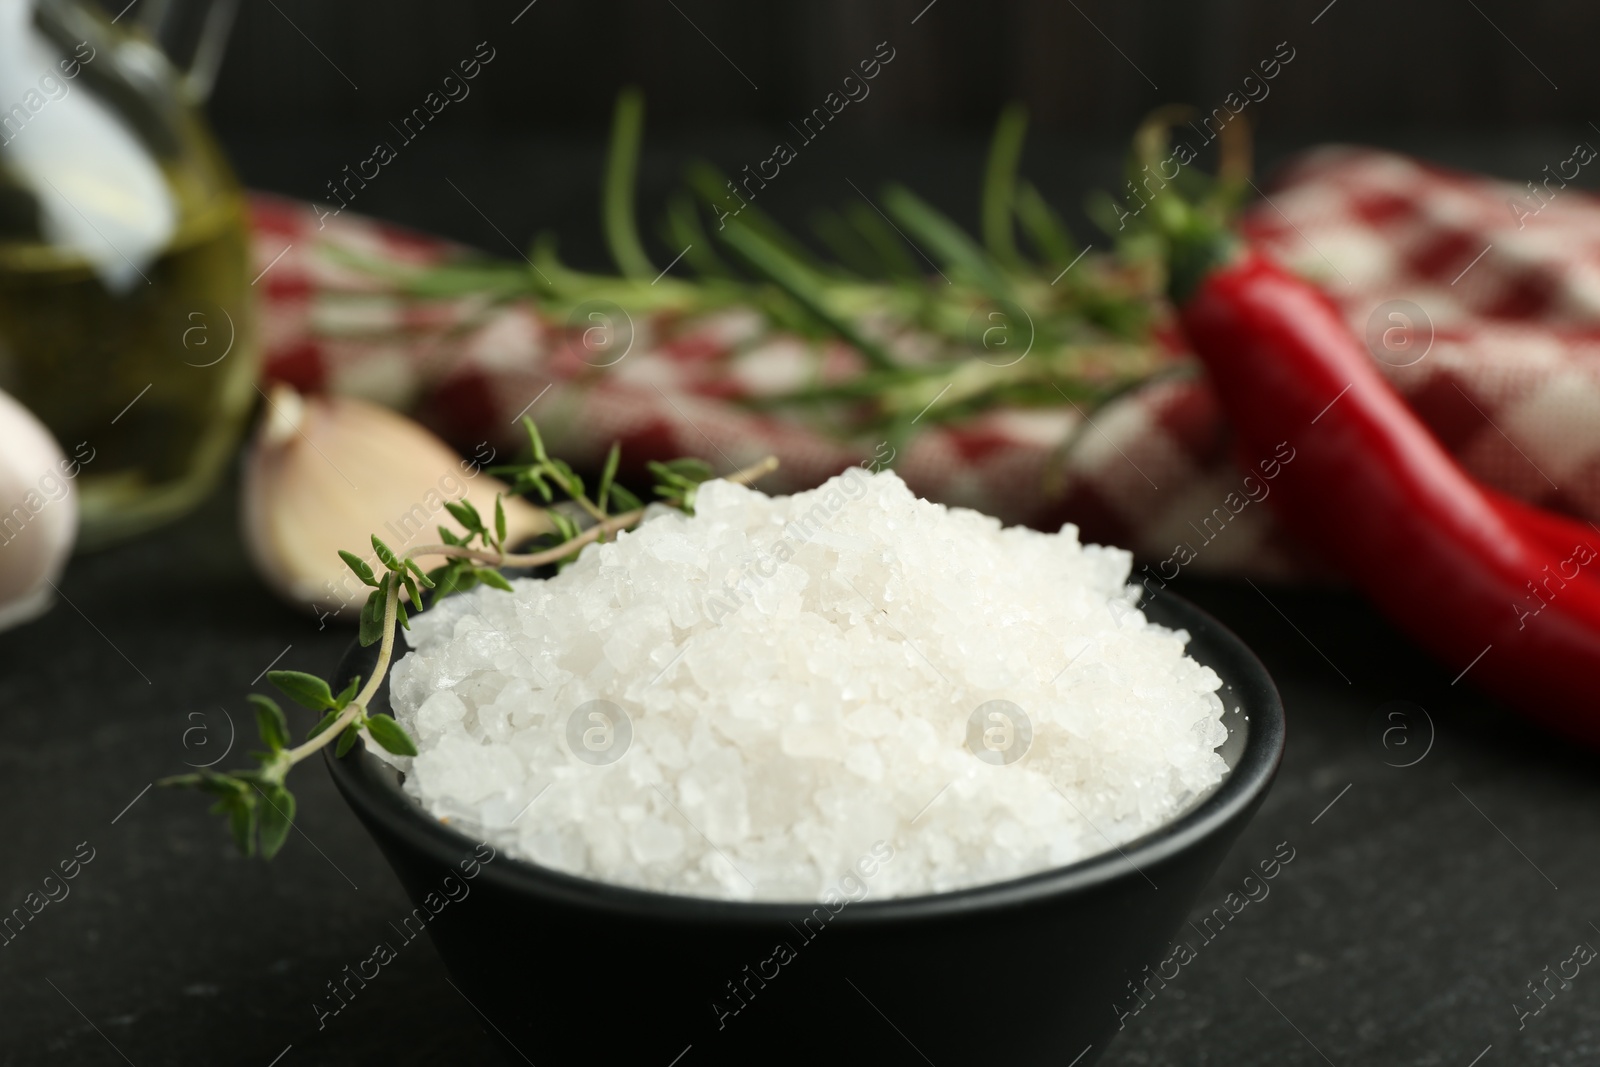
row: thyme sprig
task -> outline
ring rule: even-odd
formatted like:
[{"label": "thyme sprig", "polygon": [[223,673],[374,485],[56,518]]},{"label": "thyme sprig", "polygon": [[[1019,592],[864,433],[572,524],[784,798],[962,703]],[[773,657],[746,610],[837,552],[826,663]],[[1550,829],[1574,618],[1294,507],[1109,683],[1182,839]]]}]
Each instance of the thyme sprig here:
[{"label": "thyme sprig", "polygon": [[[370,592],[361,612],[359,640],[364,647],[379,643],[378,660],[364,686],[358,675],[336,694],[326,679],[294,670],[269,671],[266,678],[292,702],[321,715],[302,743],[291,747],[289,719],[279,702],[263,694],[249,694],[264,749],[251,753],[257,766],[225,772],[206,770],[160,779],[158,786],[193,789],[217,798],[210,811],[226,818],[240,852],[270,859],[282,848],[293,825],[297,802],[284,783],[292,768],[335,742],[335,756],[344,756],[363,734],[392,754],[415,757],[418,749],[406,730],[389,715],[368,711],[386,676],[393,657],[397,625],[409,629],[409,614],[422,610],[424,589],[432,592],[431,603],[481,584],[509,592],[514,588],[498,568],[532,568],[573,562],[585,546],[637,525],[646,515],[641,499],[614,480],[620,461],[620,445],[613,444],[593,498],[587,494],[583,480],[567,462],[550,457],[534,421],[524,416],[532,456],[527,462],[494,469],[511,477],[511,492],[536,492],[548,504],[557,504],[557,491],[592,524],[585,527],[555,506],[545,511],[554,529],[541,537],[544,546],[529,552],[515,552],[508,546],[503,494],[497,494],[493,517],[487,521],[467,499],[444,504],[462,532],[438,526],[441,543],[416,546],[399,555],[374,534],[370,540],[382,573],[353,552],[341,550],[339,556]],[[715,476],[710,467],[696,459],[650,465],[660,503],[692,514],[697,487]],[[772,457],[729,476],[728,480],[747,484],[776,468]],[[430,556],[446,556],[446,562],[425,573],[416,560]]]}]

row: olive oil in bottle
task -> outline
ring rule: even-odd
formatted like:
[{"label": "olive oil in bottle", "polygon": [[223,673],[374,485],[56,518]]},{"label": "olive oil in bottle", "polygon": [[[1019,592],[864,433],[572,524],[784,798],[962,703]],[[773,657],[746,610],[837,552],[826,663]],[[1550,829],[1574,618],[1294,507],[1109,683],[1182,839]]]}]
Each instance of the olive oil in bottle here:
[{"label": "olive oil in bottle", "polygon": [[[73,0],[37,0],[31,20],[0,56],[0,384],[41,419],[79,464],[80,546],[93,548],[160,525],[189,509],[207,493],[228,461],[255,394],[256,357],[246,209],[242,192],[210,139],[181,78],[146,39],[111,26],[100,13]],[[21,96],[23,110],[8,113],[8,93]]]}]

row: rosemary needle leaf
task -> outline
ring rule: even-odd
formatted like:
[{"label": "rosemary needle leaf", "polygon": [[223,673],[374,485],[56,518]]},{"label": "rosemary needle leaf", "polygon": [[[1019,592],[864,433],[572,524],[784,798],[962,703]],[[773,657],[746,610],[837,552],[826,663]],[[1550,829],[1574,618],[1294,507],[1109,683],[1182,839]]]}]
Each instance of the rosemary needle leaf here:
[{"label": "rosemary needle leaf", "polygon": [[883,197],[886,210],[916,239],[931,248],[932,254],[953,269],[958,269],[994,299],[1004,301],[1011,298],[1010,287],[999,271],[993,259],[956,224],[904,186],[895,185],[886,190]]},{"label": "rosemary needle leaf", "polygon": [[1027,123],[1026,111],[1019,102],[1013,102],[1002,109],[993,137],[986,169],[981,202],[982,232],[985,246],[994,259],[1007,268],[1019,269],[1022,265],[1016,249],[1013,231],[1013,214],[1017,181],[1016,176]]},{"label": "rosemary needle leaf", "polygon": [[644,105],[643,96],[637,88],[628,87],[619,92],[615,108],[602,195],[602,222],[609,251],[623,276],[645,280],[656,273],[640,243],[634,217],[634,195],[640,143],[642,136]]},{"label": "rosemary needle leaf", "polygon": [[824,327],[848,341],[869,364],[880,369],[892,369],[896,364],[882,346],[858,330],[855,324],[845,316],[836,313],[829,305],[826,286],[823,280],[759,235],[747,224],[739,223],[721,230],[720,237],[756,271],[783,291]]},{"label": "rosemary needle leaf", "polygon": [[1035,186],[1025,181],[1020,183],[1016,191],[1015,210],[1019,222],[1035,248],[1054,269],[1066,269],[1077,255],[1071,236],[1064,224]]}]

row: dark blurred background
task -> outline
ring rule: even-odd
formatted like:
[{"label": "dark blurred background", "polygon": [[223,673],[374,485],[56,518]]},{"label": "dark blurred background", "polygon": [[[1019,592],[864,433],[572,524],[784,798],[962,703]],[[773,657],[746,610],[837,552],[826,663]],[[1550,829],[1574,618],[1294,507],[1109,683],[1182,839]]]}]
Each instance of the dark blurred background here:
[{"label": "dark blurred background", "polygon": [[1600,6],[1565,0],[1338,0],[1326,12],[1327,0],[1116,0],[869,0],[765,0],[538,0],[510,25],[527,0],[395,1],[379,4],[271,0],[245,3],[213,110],[223,129],[296,131],[362,120],[381,126],[411,105],[480,40],[500,50],[481,102],[453,121],[479,132],[591,131],[605,120],[611,98],[620,84],[642,85],[663,130],[736,125],[780,126],[808,110],[882,40],[901,53],[873,90],[872,105],[841,117],[854,130],[892,131],[911,126],[981,133],[1006,99],[1025,100],[1041,127],[1053,133],[1120,136],[1151,106],[1171,99],[1207,104],[1230,90],[1283,40],[1299,52],[1287,75],[1276,82],[1263,132],[1342,137],[1393,127],[1523,130],[1536,125],[1587,121],[1600,76],[1592,51],[1600,28]]},{"label": "dark blurred background", "polygon": [[[965,220],[974,222],[978,168],[997,109],[1013,98],[1026,103],[1034,123],[1023,169],[1073,218],[1087,186],[1114,182],[1122,147],[1141,116],[1159,103],[1187,102],[1209,111],[1276,53],[1294,56],[1246,113],[1257,132],[1263,170],[1299,147],[1325,140],[1365,140],[1526,181],[1575,139],[1600,135],[1589,125],[1600,74],[1591,52],[1600,27],[1600,6],[1563,0],[1291,0],[1197,0],[1179,4],[1143,0],[824,0],[820,2],[705,0],[397,0],[387,3],[244,0],[210,109],[221,137],[250,184],[312,199],[385,139],[401,153],[350,207],[439,230],[505,254],[542,227],[556,229],[568,256],[584,266],[601,263],[595,222],[600,150],[617,88],[635,83],[648,94],[648,151],[640,183],[647,220],[688,159],[704,155],[731,172],[758,161],[851,73],[885,41],[895,57],[764,195],[766,208],[798,225],[812,205],[854,197],[845,177],[866,189],[893,175]],[[402,146],[392,128],[483,42],[495,53],[465,99],[447,106],[414,142]]]}]

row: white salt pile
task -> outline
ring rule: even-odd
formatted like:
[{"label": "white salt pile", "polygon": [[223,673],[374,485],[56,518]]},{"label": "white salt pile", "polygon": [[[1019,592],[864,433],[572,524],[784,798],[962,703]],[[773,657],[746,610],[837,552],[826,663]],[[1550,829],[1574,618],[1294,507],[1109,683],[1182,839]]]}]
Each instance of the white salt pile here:
[{"label": "white salt pile", "polygon": [[590,546],[555,579],[516,581],[514,594],[485,589],[447,599],[414,619],[410,652],[393,669],[392,704],[419,744],[404,786],[433,813],[519,857],[606,882],[716,898],[814,901],[870,865],[872,897],[920,894],[997,881],[1076,861],[1136,838],[1176,816],[1225,773],[1218,675],[1184,655],[1187,636],[1150,623],[1135,609],[1126,551],[1079,543],[1072,525],[1051,536],[917,499],[896,475],[853,469],[811,492],[776,498],[724,481],[700,487],[695,517],[665,511],[608,544]]}]

